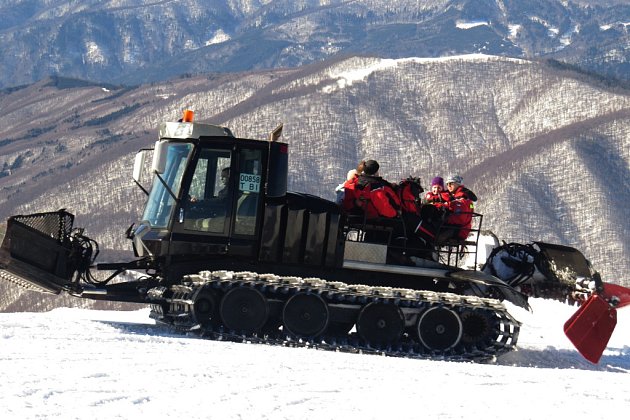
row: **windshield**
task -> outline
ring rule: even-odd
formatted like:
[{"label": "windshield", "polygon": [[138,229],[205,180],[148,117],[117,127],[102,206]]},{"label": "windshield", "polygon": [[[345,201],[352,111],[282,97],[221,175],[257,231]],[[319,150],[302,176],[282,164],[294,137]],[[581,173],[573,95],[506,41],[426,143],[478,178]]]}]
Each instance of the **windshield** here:
[{"label": "windshield", "polygon": [[[152,227],[163,228],[167,227],[172,213],[175,207],[175,200],[164,184],[158,178],[157,174],[154,179],[152,187],[143,216],[143,220],[148,220]],[[160,175],[173,194],[177,197],[181,186],[181,182],[188,158],[193,146],[191,143],[172,143],[168,147],[166,167],[164,173]]]}]

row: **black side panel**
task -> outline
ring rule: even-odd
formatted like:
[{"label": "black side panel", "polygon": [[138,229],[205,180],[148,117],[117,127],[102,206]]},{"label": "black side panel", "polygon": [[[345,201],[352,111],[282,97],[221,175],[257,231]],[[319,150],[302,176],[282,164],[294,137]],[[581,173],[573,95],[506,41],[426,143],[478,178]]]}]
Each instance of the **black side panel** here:
[{"label": "black side panel", "polygon": [[320,265],[324,264],[323,257],[325,254],[327,234],[328,234],[327,226],[328,213],[309,213],[308,226],[306,232],[306,239],[304,261],[306,264],[313,265]]},{"label": "black side panel", "polygon": [[262,233],[260,259],[261,261],[318,266],[337,267],[341,265],[343,247],[340,234],[340,209],[336,204],[318,197],[305,194],[287,193],[284,197],[270,198],[266,201],[264,223]]},{"label": "black side panel", "polygon": [[281,250],[283,247],[285,231],[283,221],[286,221],[286,205],[282,202],[276,204],[269,202],[265,207],[263,225],[261,236],[260,261],[279,262],[281,259]]},{"label": "black side panel", "polygon": [[343,217],[339,211],[336,213],[329,213],[329,218],[327,227],[328,229],[328,234],[324,266],[334,266],[341,265],[343,261],[343,254],[344,240],[340,233],[343,225],[341,218]]},{"label": "black side panel", "polygon": [[304,248],[305,230],[304,228],[307,215],[306,209],[300,208],[293,208],[289,207],[286,220],[286,231],[284,244],[283,257],[282,261],[288,263],[299,263],[303,262]]}]

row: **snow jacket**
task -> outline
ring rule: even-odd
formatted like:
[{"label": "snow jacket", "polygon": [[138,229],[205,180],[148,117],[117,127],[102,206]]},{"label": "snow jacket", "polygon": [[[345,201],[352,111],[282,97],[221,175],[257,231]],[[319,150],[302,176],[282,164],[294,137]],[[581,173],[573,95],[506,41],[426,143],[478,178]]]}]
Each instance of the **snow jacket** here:
[{"label": "snow jacket", "polygon": [[456,190],[451,193],[449,193],[451,196],[451,200],[464,198],[469,200],[473,202],[477,202],[477,196],[470,190],[462,185],[460,185]]},{"label": "snow jacket", "polygon": [[356,212],[361,209],[359,209],[359,205],[357,201],[358,197],[356,187],[359,177],[358,175],[351,179],[346,181],[343,185],[344,192],[341,204],[342,208],[346,213],[351,213]]},{"label": "snow jacket", "polygon": [[435,195],[432,191],[428,191],[424,196],[424,201],[426,204],[430,204],[435,206],[439,208],[448,208],[449,203],[451,199],[450,193],[446,191],[442,191],[436,194]]},{"label": "snow jacket", "polygon": [[445,223],[448,225],[459,227],[456,237],[460,239],[466,239],[471,231],[474,208],[473,201],[466,198],[459,198],[449,202],[447,207],[449,211]]},{"label": "snow jacket", "polygon": [[389,183],[380,177],[370,176],[364,174],[359,176],[355,187],[355,191],[357,199],[356,201],[359,206],[365,213],[367,219],[373,219],[379,217],[394,218],[398,216],[401,208],[401,202],[399,197]]},{"label": "snow jacket", "polygon": [[401,211],[404,213],[410,213],[418,215],[420,214],[421,200],[422,194],[424,190],[420,183],[420,179],[410,177],[401,181],[396,188],[401,204]]}]

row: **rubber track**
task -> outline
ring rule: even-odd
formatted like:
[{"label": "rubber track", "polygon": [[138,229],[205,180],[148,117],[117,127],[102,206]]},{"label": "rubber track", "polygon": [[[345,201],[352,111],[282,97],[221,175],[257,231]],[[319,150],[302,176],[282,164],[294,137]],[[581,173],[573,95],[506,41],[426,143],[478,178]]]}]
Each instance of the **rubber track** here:
[{"label": "rubber track", "polygon": [[[185,276],[181,285],[151,289],[148,293],[151,303],[151,317],[160,323],[166,324],[184,332],[192,332],[209,339],[317,349],[355,353],[375,354],[398,357],[481,362],[491,360],[504,353],[515,349],[521,324],[514,319],[499,300],[447,293],[406,289],[345,284],[340,282],[330,282],[316,278],[281,277],[270,274],[259,275],[251,272],[214,271]],[[434,351],[426,348],[409,334],[405,334],[401,340],[386,347],[373,347],[354,332],[340,336],[326,334],[316,337],[296,337],[281,331],[264,334],[244,334],[228,330],[215,322],[201,324],[195,320],[193,297],[200,287],[225,292],[233,288],[242,286],[257,289],[268,299],[288,298],[300,292],[318,294],[329,304],[366,305],[371,302],[394,304],[403,309],[420,312],[433,307],[443,307],[461,314],[467,311],[483,312],[494,323],[486,338],[480,342],[466,345],[462,342],[447,351]]]}]

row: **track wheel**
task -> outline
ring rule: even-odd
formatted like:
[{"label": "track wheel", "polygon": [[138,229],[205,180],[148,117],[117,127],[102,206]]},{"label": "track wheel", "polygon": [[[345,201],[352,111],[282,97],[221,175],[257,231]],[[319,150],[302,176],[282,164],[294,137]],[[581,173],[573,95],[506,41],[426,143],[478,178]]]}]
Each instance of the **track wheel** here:
[{"label": "track wheel", "polygon": [[463,328],[462,342],[468,344],[483,345],[487,340],[492,338],[491,335],[493,329],[491,320],[490,320],[489,315],[482,312],[469,310],[462,313],[461,317]]},{"label": "track wheel", "polygon": [[269,311],[266,299],[258,290],[246,287],[238,287],[230,290],[225,294],[220,304],[219,313],[224,325],[228,329],[247,334],[258,332],[265,324],[267,320]]},{"label": "track wheel", "polygon": [[315,337],[321,335],[327,328],[329,321],[329,311],[326,303],[319,295],[313,294],[300,293],[293,296],[286,302],[283,311],[283,326],[292,334],[301,337]]},{"label": "track wheel", "polygon": [[419,339],[424,346],[430,350],[443,351],[451,349],[459,343],[462,337],[462,322],[459,316],[453,311],[449,309],[441,307],[433,307],[424,312],[418,321],[417,327],[417,331]]},{"label": "track wheel", "polygon": [[400,339],[403,333],[405,323],[403,314],[398,306],[381,303],[372,302],[361,309],[357,321],[357,331],[360,336],[372,346],[377,347],[393,343]]},{"label": "track wheel", "polygon": [[216,293],[212,290],[206,287],[197,290],[192,297],[193,302],[193,317],[196,323],[206,326],[216,319],[218,311],[218,301]]}]

